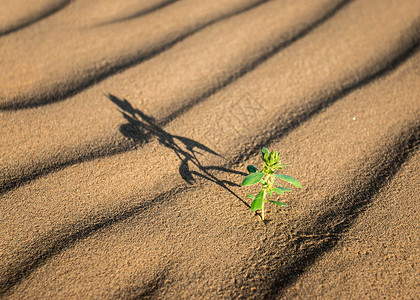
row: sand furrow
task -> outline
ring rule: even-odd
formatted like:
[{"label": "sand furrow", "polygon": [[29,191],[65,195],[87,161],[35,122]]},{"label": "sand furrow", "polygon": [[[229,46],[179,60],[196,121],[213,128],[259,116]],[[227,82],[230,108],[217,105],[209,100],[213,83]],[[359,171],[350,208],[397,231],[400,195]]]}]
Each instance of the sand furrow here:
[{"label": "sand furrow", "polygon": [[[418,104],[419,90],[415,87],[419,79],[418,71],[420,55],[418,52],[403,72],[375,82],[349,95],[289,134],[278,142],[273,143],[270,148],[281,149],[288,162],[293,162],[294,167],[287,172],[302,181],[305,187],[304,192],[294,196],[290,195],[285,199],[294,206],[287,212],[272,208],[281,214],[270,213],[269,218],[273,220],[268,226],[266,234],[260,232],[260,240],[254,235],[250,235],[245,246],[228,244],[220,252],[220,256],[228,256],[228,266],[224,265],[217,269],[212,269],[195,280],[193,275],[200,270],[191,259],[186,259],[185,265],[179,269],[188,269],[189,273],[175,279],[173,285],[162,285],[160,297],[170,294],[168,298],[178,295],[189,297],[201,297],[202,289],[210,293],[204,296],[211,297],[216,295],[210,287],[217,285],[225,298],[239,296],[249,297],[265,295],[269,298],[280,296],[283,288],[291,284],[318,258],[333,247],[358,216],[371,202],[380,188],[388,184],[390,179],[397,173],[401,165],[419,145],[420,137],[420,108]],[[203,202],[216,207],[212,210],[206,206],[205,211],[209,210],[219,218],[228,217],[228,212],[239,213],[235,206],[223,211],[224,196],[230,199],[236,204],[237,200],[226,192],[222,195],[218,194],[219,200],[210,195],[215,188],[203,191]],[[204,256],[192,241],[189,256]],[[412,289],[409,293],[406,285],[395,288],[395,292],[414,296]],[[187,199],[194,199],[190,209],[195,205],[200,206],[199,192],[194,192],[194,197],[183,196]],[[181,285],[187,283],[197,287],[186,295]],[[227,224],[236,224],[244,235],[243,226],[250,225],[230,219]],[[240,253],[240,259],[233,267],[233,257]],[[240,195],[248,194],[242,189],[233,190]],[[236,181],[231,177],[220,175],[220,178]],[[216,254],[212,253],[208,260],[216,260]],[[204,244],[213,245],[218,241],[211,241]],[[256,163],[256,158],[246,163]],[[255,241],[254,247],[248,241]],[[230,247],[234,247],[233,251],[226,250]],[[348,282],[349,287],[356,283]],[[256,244],[263,238],[261,245]],[[222,210],[218,215],[216,209]],[[179,196],[175,201],[181,201]],[[242,215],[237,219],[246,217]]]},{"label": "sand furrow", "polygon": [[[373,197],[365,211],[357,218],[351,228],[343,235],[334,249],[320,257],[295,283],[287,289],[282,291],[282,299],[297,298],[309,296],[329,298],[350,298],[360,290],[366,291],[366,296],[372,298],[378,298],[385,295],[394,299],[410,299],[415,298],[418,273],[417,263],[420,259],[419,242],[419,236],[412,233],[419,232],[418,196],[420,192],[420,177],[415,175],[420,165],[420,151],[417,150],[393,177],[393,179]],[[340,286],[340,290],[333,293],[332,285]],[[414,287],[414,292],[408,287]]]},{"label": "sand furrow", "polygon": [[53,14],[69,5],[72,0],[61,0],[57,1],[49,0],[42,0],[37,2],[24,0],[5,0],[0,3],[0,36],[12,33],[13,32],[35,23]]},{"label": "sand furrow", "polygon": [[[119,126],[123,120],[113,104],[104,97],[104,91],[112,91],[117,94],[123,94],[135,104],[145,109],[145,113],[155,118],[159,124],[163,125],[252,70],[288,44],[302,36],[342,7],[347,1],[329,1],[307,2],[303,11],[295,1],[270,2],[240,15],[218,23],[192,36],[161,55],[123,73],[116,75],[88,90],[71,98],[67,102],[45,107],[41,110],[35,109],[3,114],[0,125],[10,133],[2,143],[3,160],[2,181],[3,191],[53,170],[82,161],[126,151],[131,148],[119,131]],[[72,134],[75,114],[79,117],[77,126],[83,135],[78,137]],[[60,128],[56,135],[51,128]],[[120,81],[127,82],[122,87]]]},{"label": "sand furrow", "polygon": [[[393,176],[418,142],[420,108],[418,102],[419,90],[414,88],[420,76],[418,69],[420,54],[416,54],[394,72],[348,95],[280,140],[272,143],[269,148],[281,149],[284,158],[295,165],[287,173],[300,179],[306,189],[285,199],[293,206],[286,211],[272,208],[268,215],[272,221],[265,226],[257,217],[253,218],[248,208],[225,190],[205,180],[198,180],[203,184],[172,192],[153,204],[153,208],[146,207],[127,217],[98,228],[54,253],[10,291],[12,298],[35,296],[60,297],[88,296],[92,293],[104,297],[145,295],[154,284],[153,295],[160,298],[187,297],[227,297],[273,295],[277,290],[270,285],[288,283],[303,271],[308,263],[332,246],[381,186],[386,185],[388,176]],[[220,179],[239,182],[238,176],[226,173],[214,174]],[[141,188],[130,197],[133,202],[145,195]],[[236,194],[245,195],[249,190],[233,188]],[[100,219],[85,219],[88,224],[95,224]],[[260,158],[254,157],[243,163],[254,163]],[[322,172],[328,166],[329,174]],[[123,209],[117,216],[127,211]],[[44,240],[47,247],[49,240]]]},{"label": "sand furrow", "polygon": [[[165,116],[165,102],[155,104],[156,116],[123,92],[105,91],[98,109],[85,119],[80,113],[86,106],[70,109],[72,101],[65,101],[73,118],[62,122],[71,124],[44,131],[63,138],[66,127],[77,133],[80,123],[93,124],[99,116],[106,119],[110,111],[120,116],[115,131],[139,147],[131,151],[70,165],[0,195],[0,296],[12,298],[114,298],[118,297],[197,298],[281,297],[320,260],[344,238],[362,214],[376,221],[379,216],[369,209],[382,193],[392,189],[390,179],[396,179],[405,162],[420,145],[420,88],[419,15],[420,3],[416,1],[377,0],[365,1],[352,1],[316,28],[235,81],[187,109],[163,126],[158,116]],[[259,162],[257,150],[262,144],[281,151],[283,160],[294,165],[285,173],[300,179],[305,189],[283,197],[291,206],[285,210],[271,206],[266,214],[271,221],[265,224],[250,211],[244,196],[254,189],[237,187],[247,164]],[[409,298],[415,298],[415,289],[406,282],[398,290]],[[123,140],[119,136],[99,145],[117,145],[102,155],[111,155]],[[39,119],[50,117],[46,106],[35,109]],[[44,161],[61,159],[45,152]],[[99,137],[109,138],[109,130],[105,128]],[[124,77],[118,77],[115,84],[125,85]],[[4,120],[17,112],[2,113]],[[49,18],[21,31],[44,24]],[[398,260],[404,266],[409,267],[409,261]],[[412,207],[417,199],[413,197],[408,200]],[[20,126],[12,127],[18,137]],[[29,159],[21,165],[35,165]],[[363,234],[357,233],[355,238],[364,239]],[[44,140],[39,149],[48,147]],[[10,136],[1,140],[12,141]]]},{"label": "sand furrow", "polygon": [[[389,142],[380,149],[374,149],[368,158],[360,159],[358,163],[353,163],[346,167],[358,170],[341,181],[343,185],[334,188],[342,191],[334,193],[328,190],[329,195],[324,195],[324,199],[318,202],[318,206],[310,210],[306,217],[298,220],[294,223],[296,231],[290,235],[291,240],[282,252],[286,257],[288,253],[294,252],[293,258],[287,258],[285,262],[277,262],[277,272],[267,274],[267,281],[272,280],[270,296],[276,295],[281,298],[283,290],[297,279],[312,264],[320,257],[332,249],[342,237],[343,233],[350,227],[364,210],[371,204],[372,200],[381,188],[388,184],[398,171],[402,165],[418,147],[420,139],[420,125],[418,121],[419,111],[413,123],[404,123],[402,131],[396,133],[396,136],[386,136]],[[270,252],[277,247],[278,241],[272,240],[264,251]]]},{"label": "sand furrow", "polygon": [[[52,216],[60,216],[61,205],[65,205],[70,214],[68,220],[61,220],[63,225],[74,222],[96,211],[100,211],[109,205],[113,207],[121,202],[126,206],[126,199],[131,199],[131,195],[138,190],[140,181],[145,200],[153,190],[170,189],[178,185],[183,185],[192,178],[192,172],[189,168],[199,167],[198,173],[203,172],[205,166],[224,164],[224,160],[214,155],[209,149],[213,149],[230,160],[234,159],[242,153],[242,149],[248,145],[252,146],[271,134],[274,128],[291,123],[301,111],[311,110],[329,96],[340,96],[340,88],[327,89],[334,83],[342,85],[341,89],[347,86],[339,82],[350,75],[345,72],[340,76],[336,73],[311,76],[313,86],[301,91],[303,95],[297,97],[293,88],[288,90],[292,79],[299,81],[306,79],[298,69],[294,76],[280,77],[284,81],[280,84],[279,76],[287,69],[283,68],[292,59],[285,54],[277,58],[277,62],[267,64],[255,73],[250,74],[222,93],[217,94],[207,101],[198,105],[163,129],[141,115],[140,111],[125,110],[126,120],[121,127],[122,133],[126,135],[133,134],[141,138],[143,134],[153,135],[155,140],[140,150],[71,167],[46,177],[28,186],[3,195],[2,200],[3,210],[9,210],[9,205],[13,204],[13,209],[8,212],[9,218],[19,220],[18,215],[24,216],[28,213],[29,228],[42,221],[47,211],[54,225],[60,227]],[[254,98],[243,103],[242,87],[261,84],[256,78],[262,78],[263,74],[269,74],[273,80],[264,80],[268,87],[273,87],[276,83],[278,91],[262,88],[263,94],[253,94]],[[353,63],[356,83],[360,74],[372,72],[368,66],[366,70],[360,69]],[[280,91],[288,91],[293,102],[286,99],[275,99]],[[161,170],[158,179],[154,165],[164,164],[174,162]],[[238,116],[231,113],[239,108],[246,113],[255,113],[252,117],[248,115]],[[90,200],[93,195],[104,202],[99,206]],[[125,189],[123,194],[115,183],[124,181]],[[321,30],[318,34],[333,38],[328,30]],[[209,117],[207,124],[202,123],[204,113],[218,118]],[[344,18],[340,18],[329,27],[336,28]],[[19,236],[11,235],[3,240],[11,239],[22,240]],[[321,59],[310,49],[311,59]],[[301,41],[304,50],[312,41]],[[356,37],[353,43],[362,46],[360,50],[365,49]],[[45,228],[49,232],[48,224],[39,235],[45,236]],[[318,55],[325,55],[324,49],[320,48]],[[43,207],[44,213],[39,215],[38,207]],[[184,137],[183,132],[191,131],[189,137]],[[194,151],[202,152],[198,160]],[[273,68],[282,70],[277,74],[273,73]],[[392,36],[392,32],[385,30],[387,36]],[[360,59],[356,52],[352,59]],[[283,115],[282,121],[278,121],[278,115]],[[31,235],[30,239],[37,239],[36,235]],[[343,53],[339,47],[336,53]],[[377,52],[368,45],[370,51]],[[13,210],[19,214],[13,216]],[[336,35],[343,35],[339,30]],[[324,58],[326,64],[331,62]],[[297,52],[293,48],[291,53]],[[148,178],[157,178],[149,181]],[[78,230],[76,225],[73,230]]]},{"label": "sand furrow", "polygon": [[[206,137],[205,144],[213,148],[222,147],[221,153],[230,158],[237,156],[242,146],[234,139],[221,141],[213,137],[216,132],[209,132],[202,127],[191,133],[192,140],[179,135],[194,124],[195,119],[198,125],[202,119],[199,111],[212,111],[205,106],[219,108],[214,104],[221,100],[226,105],[226,99],[216,95],[210,100],[195,107],[184,116],[170,124],[166,132],[147,123],[147,119],[135,120],[130,125],[148,126],[151,133],[156,135],[160,142],[165,148],[154,142],[135,153],[130,153],[99,161],[94,161],[67,169],[47,177],[32,184],[5,195],[1,200],[3,210],[8,212],[7,217],[4,238],[2,238],[5,256],[4,261],[19,261],[26,252],[22,248],[43,237],[48,241],[62,238],[60,228],[67,228],[69,237],[86,227],[85,223],[76,221],[85,220],[89,223],[101,222],[101,216],[120,211],[125,212],[128,207],[137,205],[150,197],[152,190],[167,190],[178,185],[182,186],[182,179],[176,175],[181,167],[181,175],[192,175],[194,171],[200,174],[210,176],[204,173],[205,166],[223,164],[223,160],[204,156],[200,161],[194,159],[188,147],[199,148],[200,151],[210,151],[194,140]],[[410,118],[416,105],[416,94],[405,100],[406,103],[411,103],[408,113],[400,109],[400,118]],[[404,80],[410,86],[406,89],[407,93],[414,89],[419,74],[407,74]],[[177,155],[184,156],[180,166],[176,164],[168,165],[157,173],[153,166],[169,161],[178,162]],[[381,111],[380,117],[388,122],[379,129],[401,128],[388,120]],[[127,119],[142,117],[137,113],[126,109]],[[14,226],[22,227],[23,222],[30,230],[26,232],[19,232]],[[303,98],[300,103],[295,98],[295,105],[309,105],[308,99]],[[142,199],[134,200],[139,190],[139,183],[141,183]],[[100,207],[91,201],[92,197],[103,201]],[[148,175],[154,178],[159,174],[161,178],[147,183]],[[260,101],[269,101],[271,94],[261,96]],[[124,192],[114,184],[121,181],[124,185]],[[253,76],[261,75],[250,74],[247,79],[257,82]],[[416,56],[403,64],[407,68]],[[64,210],[67,214],[66,219],[60,219]],[[392,112],[390,108],[383,105],[379,107]],[[225,129],[224,134],[234,137],[229,131]],[[256,134],[252,132],[241,132],[250,136]],[[257,122],[264,116],[254,116]],[[178,149],[182,144],[188,149]],[[41,258],[44,250],[40,248]],[[394,117],[395,122],[402,120]],[[142,166],[141,175],[138,166]],[[214,130],[214,123],[209,127]],[[48,246],[49,242],[40,244]],[[49,220],[46,224],[45,216]],[[279,106],[286,103],[278,103]],[[397,81],[398,77],[392,80]]]},{"label": "sand furrow", "polygon": [[[47,22],[38,24],[37,30],[43,34],[54,32],[55,35],[64,28],[67,30],[72,29],[77,29],[79,30],[93,28],[100,26],[137,18],[156,11],[170,5],[175,2],[181,0],[126,0],[122,1],[102,0],[93,1],[85,0],[77,0],[66,10],[52,17],[54,19]],[[54,23],[55,27],[51,28],[51,23]]]},{"label": "sand furrow", "polygon": [[[195,1],[185,0],[173,4],[142,17],[123,22],[89,28],[76,29],[70,27],[65,36],[61,32],[47,31],[43,37],[40,33],[34,40],[32,31],[37,31],[36,24],[28,30],[4,37],[0,46],[0,55],[3,59],[0,75],[0,80],[3,84],[0,93],[0,108],[5,109],[14,109],[53,102],[67,97],[122,69],[135,64],[163,50],[189,35],[215,22],[248,9],[264,1],[260,0],[238,0],[226,2],[222,1]],[[124,36],[119,34],[120,30],[125,32]],[[165,22],[160,21],[165,18]]]},{"label": "sand furrow", "polygon": [[[105,25],[120,22],[126,21],[143,16],[147,14],[163,8],[166,6],[180,0],[161,0],[154,3],[145,3],[147,6],[140,10],[134,11],[130,11],[130,13],[122,17],[120,17],[105,21],[97,25]],[[101,3],[102,5],[100,6],[105,6]],[[109,6],[104,5],[107,7]]]}]

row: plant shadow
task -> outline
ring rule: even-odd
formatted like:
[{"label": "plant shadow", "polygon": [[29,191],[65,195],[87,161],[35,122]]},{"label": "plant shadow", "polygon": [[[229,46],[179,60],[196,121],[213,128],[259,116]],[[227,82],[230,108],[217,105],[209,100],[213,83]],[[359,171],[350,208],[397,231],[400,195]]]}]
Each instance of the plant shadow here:
[{"label": "plant shadow", "polygon": [[[160,124],[152,117],[145,114],[138,109],[134,108],[128,100],[119,98],[111,94],[107,94],[109,99],[118,106],[120,112],[128,123],[120,125],[120,131],[122,135],[131,140],[136,144],[143,144],[156,137],[159,144],[173,151],[180,161],[179,169],[179,174],[185,182],[191,185],[195,181],[194,176],[207,180],[216,184],[228,191],[248,207],[250,206],[228,187],[239,187],[240,185],[231,181],[221,179],[211,173],[214,171],[236,174],[244,176],[249,174],[215,165],[205,166],[201,163],[198,155],[209,154],[224,158],[208,147],[199,142],[189,138],[172,134],[164,130]],[[191,169],[191,167],[196,167],[197,171]]]}]

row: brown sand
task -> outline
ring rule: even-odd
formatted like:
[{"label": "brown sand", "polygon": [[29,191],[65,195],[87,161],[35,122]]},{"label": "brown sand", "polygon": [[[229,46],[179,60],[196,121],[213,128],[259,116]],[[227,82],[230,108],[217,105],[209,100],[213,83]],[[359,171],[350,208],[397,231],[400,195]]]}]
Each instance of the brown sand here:
[{"label": "brown sand", "polygon": [[[128,1],[118,6],[116,1],[40,1],[38,6],[8,0],[0,29],[0,126],[2,133],[0,140],[0,297],[19,299],[120,298],[306,298],[370,298],[415,299],[419,293],[419,232],[420,100],[420,3],[416,1],[383,0],[185,1]],[[247,164],[258,164],[261,145],[281,151],[283,160],[294,165],[285,173],[299,179],[305,188],[283,196],[288,208],[268,207],[266,224],[249,209],[250,202],[245,196],[256,188],[239,186]]]}]

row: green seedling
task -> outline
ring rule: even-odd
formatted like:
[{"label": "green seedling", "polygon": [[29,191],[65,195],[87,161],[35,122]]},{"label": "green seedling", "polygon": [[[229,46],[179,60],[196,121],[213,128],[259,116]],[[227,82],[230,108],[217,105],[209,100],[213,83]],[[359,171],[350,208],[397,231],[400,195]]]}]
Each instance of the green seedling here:
[{"label": "green seedling", "polygon": [[276,171],[280,170],[289,165],[280,163],[279,158],[279,153],[275,151],[269,152],[266,148],[262,147],[262,155],[263,165],[262,170],[259,171],[256,166],[252,165],[247,166],[247,169],[250,174],[246,176],[242,183],[242,186],[247,186],[259,183],[263,186],[260,191],[256,196],[252,195],[247,195],[247,197],[253,199],[251,206],[251,210],[255,212],[259,210],[261,211],[261,217],[264,221],[264,204],[268,202],[273,203],[279,206],[288,206],[284,203],[273,200],[268,200],[267,197],[272,196],[274,192],[282,195],[286,192],[289,192],[293,190],[281,186],[274,180],[280,179],[289,183],[301,189],[302,187],[299,181],[287,175],[280,174],[276,174]]}]

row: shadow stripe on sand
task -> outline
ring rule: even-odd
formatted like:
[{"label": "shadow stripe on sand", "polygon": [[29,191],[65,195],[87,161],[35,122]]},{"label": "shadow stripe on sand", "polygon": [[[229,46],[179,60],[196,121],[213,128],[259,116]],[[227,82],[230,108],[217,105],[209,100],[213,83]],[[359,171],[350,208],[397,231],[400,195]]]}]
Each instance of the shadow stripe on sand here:
[{"label": "shadow stripe on sand", "polygon": [[3,30],[4,31],[0,31],[0,38],[3,36],[7,35],[22,29],[29,26],[50,16],[63,9],[69,5],[73,0],[67,0],[56,3],[56,5],[44,10],[44,11],[39,13],[36,17],[30,18],[31,17],[24,18],[24,21],[20,22],[20,23]]},{"label": "shadow stripe on sand", "polygon": [[172,4],[180,0],[167,0],[160,3],[154,5],[150,7],[134,13],[130,15],[123,18],[116,19],[94,25],[95,26],[99,26],[108,25],[120,22],[122,22],[134,19],[156,11]]},{"label": "shadow stripe on sand", "polygon": [[[396,162],[400,153],[405,160],[403,153],[411,153],[416,146],[419,139],[418,132],[419,132],[419,128],[418,124],[411,124],[408,130],[401,133],[401,140],[397,140],[392,148],[395,150],[396,154],[390,159],[384,160],[380,157],[375,165],[379,165],[382,171],[378,172],[379,176],[373,177],[366,183],[366,187],[363,187],[362,192],[363,197],[375,194],[375,187],[381,186],[381,183],[386,185],[386,177],[393,176],[397,170],[397,169],[390,167],[395,163],[396,168],[400,167],[402,163]],[[352,205],[346,209],[350,211],[357,210],[366,206],[364,205],[361,198],[353,210]],[[415,52],[416,46],[410,48],[407,55],[407,50],[405,53],[408,58],[410,55],[410,51]],[[317,220],[318,221],[325,218],[325,215],[321,215]],[[343,226],[342,229],[338,228],[338,232],[342,232],[346,226]],[[279,286],[285,286],[288,284],[279,282]],[[332,211],[331,215],[338,215],[336,211]],[[353,196],[358,199],[359,192]],[[335,199],[334,201],[339,201],[339,195]],[[293,274],[289,276],[289,280],[292,280]],[[305,256],[312,257],[305,252]],[[401,60],[404,61],[404,56],[403,54]],[[301,267],[298,264],[295,269]],[[397,60],[396,64],[402,62]],[[275,289],[272,293],[276,293]],[[392,69],[390,67],[389,73]],[[288,278],[284,276],[281,278]],[[350,221],[353,218],[349,218]],[[390,64],[392,67],[392,62]],[[330,230],[335,230],[334,228]]]},{"label": "shadow stripe on sand", "polygon": [[[0,279],[0,297],[4,296],[7,292],[37,269],[42,266],[50,259],[65,250],[71,247],[78,242],[89,237],[98,231],[105,229],[117,223],[121,222],[139,214],[146,209],[151,209],[155,205],[170,201],[171,194],[186,190],[197,189],[197,186],[180,187],[173,188],[169,191],[161,193],[157,196],[125,211],[120,214],[114,215],[91,216],[82,221],[88,225],[84,227],[73,224],[53,234],[55,238],[53,242],[47,242],[51,240],[51,235],[36,242],[27,248],[28,253],[35,253],[29,255],[20,263],[11,266],[8,271],[4,272],[5,276]],[[74,228],[82,228],[75,231]],[[67,232],[71,232],[70,236]]]},{"label": "shadow stripe on sand", "polygon": [[[311,263],[321,254],[320,249],[333,247],[338,240],[336,236],[341,234],[351,223],[367,204],[361,200],[372,198],[379,189],[387,183],[388,178],[392,177],[417,146],[420,140],[418,123],[411,125],[400,134],[400,138],[393,142],[393,157],[379,156],[373,164],[379,170],[370,177],[366,182],[353,196],[353,200],[343,203],[342,209],[353,213],[346,220],[341,222],[339,227],[329,228],[327,225],[325,233],[316,233],[321,236],[325,236],[333,234],[333,238],[324,242],[320,248],[312,249],[301,253],[299,259],[295,261],[278,276],[272,287],[272,293],[279,293],[285,287],[296,279],[306,268]],[[51,258],[72,246],[79,241],[85,239],[96,232],[139,214],[143,211],[165,201],[169,201],[170,196],[181,191],[197,189],[197,186],[174,188],[148,201],[116,215],[106,216],[102,215],[89,217],[88,226],[74,232],[74,228],[81,228],[76,224],[70,225],[54,234],[55,237],[60,236],[51,243],[51,237],[40,240],[30,247],[32,255],[17,266],[12,266],[5,279],[0,285],[0,295],[5,293],[35,270],[44,264]],[[413,54],[417,48],[413,48],[389,64],[389,66],[367,79],[362,80],[363,84],[356,87],[359,88],[367,84],[371,80],[389,73]],[[316,217],[317,222],[323,222],[332,216],[342,216],[342,213],[332,210],[326,215],[320,215]],[[336,202],[348,196],[347,190],[357,190],[348,188],[343,195],[336,196],[329,202]],[[291,126],[288,130],[292,131],[305,122],[301,121]],[[285,136],[284,129],[277,134],[275,139],[280,140]],[[308,236],[312,227],[303,230]],[[298,243],[304,239],[297,237]],[[314,218],[311,214],[308,222]],[[236,162],[230,162],[229,167]],[[311,118],[309,117],[304,121],[306,122]],[[313,112],[318,113],[319,109]]]},{"label": "shadow stripe on sand", "polygon": [[232,12],[224,13],[220,16],[206,22],[188,30],[174,38],[170,39],[167,43],[161,46],[151,45],[151,50],[142,51],[137,55],[132,55],[119,63],[113,62],[110,67],[104,67],[95,71],[93,75],[89,75],[93,72],[86,73],[83,79],[78,83],[75,79],[71,79],[66,82],[66,88],[62,89],[63,84],[57,84],[50,86],[49,91],[34,97],[16,97],[7,102],[0,103],[0,110],[9,111],[24,109],[33,108],[65,100],[102,81],[112,75],[123,71],[131,67],[139,64],[167,50],[188,37],[213,24],[255,8],[270,0],[260,0]]},{"label": "shadow stripe on sand", "polygon": [[[384,187],[390,182],[401,168],[402,165],[419,149],[420,141],[420,123],[416,122],[407,126],[393,142],[391,149],[394,151],[389,151],[390,155],[378,155],[373,163],[369,163],[365,168],[373,175],[360,179],[355,179],[356,183],[350,184],[347,186],[342,194],[335,195],[322,205],[332,207],[325,212],[312,213],[303,220],[298,221],[302,224],[309,224],[309,226],[299,229],[300,233],[292,238],[294,242],[287,246],[297,250],[293,260],[284,265],[280,266],[278,270],[268,274],[267,280],[271,282],[270,291],[267,298],[276,297],[281,297],[283,290],[294,282],[313,264],[325,253],[335,247],[342,236],[354,222],[360,214],[364,212],[375,196]],[[322,241],[318,244],[308,246],[308,236],[315,236],[317,241]]]},{"label": "shadow stripe on sand", "polygon": [[293,118],[286,123],[282,119],[278,119],[276,122],[272,122],[276,129],[277,130],[273,130],[273,134],[263,139],[258,140],[258,137],[255,137],[254,146],[243,149],[242,153],[233,164],[237,164],[242,161],[246,160],[260,152],[261,148],[273,140],[278,140],[288,135],[294,130],[320,113],[324,110],[354,91],[368,85],[372,82],[382,77],[390,74],[394,71],[401,65],[420,51],[420,38],[412,42],[413,43],[408,49],[391,61],[378,71],[368,75],[351,85],[346,87],[327,98],[319,99],[316,101],[304,111],[297,111]]},{"label": "shadow stripe on sand", "polygon": [[[301,124],[305,122],[326,108],[353,91],[364,86],[377,79],[393,71],[419,50],[419,42],[417,39],[408,49],[389,63],[384,66],[384,68],[374,73],[347,87],[328,98],[315,101],[314,105],[310,106],[304,111],[297,111],[294,118],[286,124],[281,120],[274,122],[277,127],[273,135],[258,141],[257,136],[254,146],[250,148],[244,148],[241,156],[238,157],[235,163],[245,160],[257,153],[262,146],[267,144],[270,139],[278,139],[288,134]],[[67,161],[50,165],[50,166],[38,169],[30,174],[5,180],[0,188],[0,195],[19,187],[48,174],[58,171],[72,165],[100,158],[107,157],[133,150],[135,146],[138,147],[138,144],[133,144],[131,141],[123,140],[119,146],[115,147],[115,144],[105,144],[94,151]],[[213,93],[194,101],[188,105],[159,122],[159,126],[165,126],[171,122],[175,118],[180,116],[189,110],[195,105],[203,101],[208,97],[220,90],[220,87],[212,92]],[[146,139],[144,143],[150,142],[150,139]],[[108,97],[116,97],[109,94]]]},{"label": "shadow stripe on sand", "polygon": [[[324,205],[334,207],[325,213],[321,211],[317,214],[312,213],[303,220],[297,220],[299,224],[310,224],[306,227],[299,227],[299,235],[292,237],[291,243],[286,246],[290,249],[300,249],[294,259],[285,265],[281,265],[281,269],[267,274],[267,279],[263,282],[271,282],[268,298],[280,294],[282,290],[293,282],[312,264],[324,253],[334,247],[340,239],[342,234],[350,227],[359,214],[363,212],[366,207],[379,190],[387,184],[395,175],[403,164],[418,147],[420,143],[420,122],[407,125],[396,138],[387,144],[393,149],[388,156],[376,153],[375,160],[368,164],[365,168],[373,171],[371,177],[365,177],[361,184],[359,179],[355,184],[345,187],[345,193],[333,196]],[[4,296],[11,289],[34,271],[45,264],[48,260],[74,245],[78,242],[87,238],[96,232],[107,228],[139,214],[155,205],[170,201],[172,194],[187,191],[192,191],[199,188],[199,186],[190,186],[188,187],[177,187],[165,192],[150,200],[115,215],[104,216],[104,215],[87,217],[82,224],[89,224],[74,233],[74,228],[81,227],[74,224],[54,233],[55,241],[49,243],[50,237],[38,241],[29,248],[28,252],[33,254],[17,265],[11,266],[4,279],[0,281],[0,296]],[[316,246],[304,247],[307,240],[306,236],[317,236],[322,242]],[[322,232],[313,228],[323,228]],[[65,234],[72,231],[70,235]]]},{"label": "shadow stripe on sand", "polygon": [[[211,96],[222,90],[242,77],[256,69],[260,65],[292,44],[303,37],[335,15],[341,9],[353,0],[346,0],[340,2],[329,11],[328,11],[312,24],[298,32],[296,35],[285,41],[283,40],[270,50],[253,60],[247,63],[218,85],[196,98],[189,100],[181,108],[170,114],[158,122],[160,126],[165,126],[188,111],[196,105],[203,102]],[[105,144],[91,152],[87,153],[64,162],[51,164],[50,166],[40,168],[29,174],[11,179],[5,181],[0,189],[0,195],[10,190],[27,183],[37,178],[75,164],[103,157],[107,157],[132,150],[134,145],[130,142],[122,140],[120,145],[116,148],[114,144]],[[110,98],[115,97],[112,95],[107,95]]]}]

